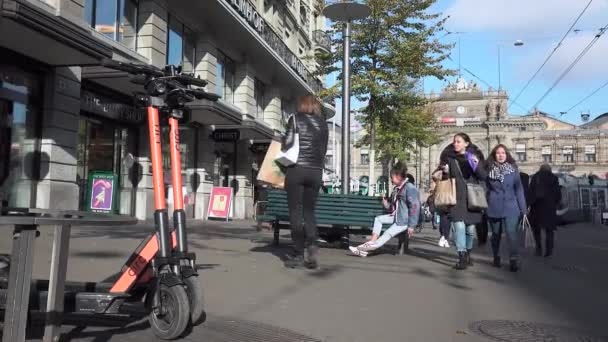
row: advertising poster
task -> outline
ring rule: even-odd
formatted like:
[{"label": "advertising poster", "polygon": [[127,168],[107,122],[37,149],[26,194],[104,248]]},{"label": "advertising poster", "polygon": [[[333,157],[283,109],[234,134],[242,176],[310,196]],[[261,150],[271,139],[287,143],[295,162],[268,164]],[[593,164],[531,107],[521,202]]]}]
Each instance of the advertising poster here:
[{"label": "advertising poster", "polygon": [[227,220],[230,218],[231,210],[233,199],[233,189],[230,187],[213,187],[211,191],[208,209],[207,214],[207,218],[222,218]]}]

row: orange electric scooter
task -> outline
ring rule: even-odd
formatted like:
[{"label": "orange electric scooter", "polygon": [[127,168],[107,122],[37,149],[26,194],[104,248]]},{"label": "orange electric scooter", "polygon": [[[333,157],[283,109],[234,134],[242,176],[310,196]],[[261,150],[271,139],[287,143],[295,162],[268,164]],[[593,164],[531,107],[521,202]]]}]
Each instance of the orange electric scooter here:
[{"label": "orange electric scooter", "polygon": [[[145,93],[135,96],[137,106],[147,107],[155,208],[155,232],[143,241],[123,266],[116,281],[112,283],[65,283],[64,313],[93,318],[102,315],[128,315],[132,317],[142,317],[147,316],[155,335],[162,339],[173,339],[181,337],[190,326],[202,323],[205,317],[202,299],[203,289],[198,280],[195,265],[196,255],[188,252],[185,213],[183,203],[181,165],[179,146],[179,123],[189,120],[189,112],[185,105],[195,99],[218,100],[219,96],[205,92],[202,88],[208,82],[180,72],[180,67],[168,66],[161,70],[152,67],[105,60],[103,66],[132,74],[132,82],[144,86]],[[165,197],[161,145],[162,126],[165,122],[169,126],[171,171],[173,187],[174,210],[173,217],[174,229],[170,229]],[[48,281],[38,281],[33,284],[33,296],[30,300],[30,310],[44,311],[44,304],[48,295]],[[3,307],[0,293],[0,311]],[[190,86],[202,87],[194,89]]]}]

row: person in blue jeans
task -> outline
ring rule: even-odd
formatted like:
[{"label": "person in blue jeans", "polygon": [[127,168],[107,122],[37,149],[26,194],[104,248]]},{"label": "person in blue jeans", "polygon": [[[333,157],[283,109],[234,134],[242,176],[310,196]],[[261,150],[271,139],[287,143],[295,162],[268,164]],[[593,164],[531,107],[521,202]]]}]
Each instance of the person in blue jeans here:
[{"label": "person in blue jeans", "polygon": [[493,266],[501,268],[500,246],[503,230],[506,234],[509,244],[510,272],[518,272],[518,250],[519,236],[518,229],[521,219],[526,212],[527,208],[524,191],[519,171],[515,161],[504,144],[499,144],[492,151],[488,159],[487,197],[488,203],[487,214],[490,228],[492,232],[491,243],[494,256]]},{"label": "person in blue jeans", "polygon": [[478,184],[485,182],[486,175],[486,168],[484,165],[484,156],[480,149],[472,143],[470,137],[465,133],[458,133],[453,137],[453,142],[444,149],[440,157],[440,164],[438,169],[443,171],[443,178],[454,178],[456,186],[456,204],[447,209],[447,213],[452,226],[452,236],[454,240],[458,254],[458,261],[455,266],[456,269],[461,270],[473,265],[471,254],[476,233],[476,225],[482,221],[482,212],[478,210],[470,209],[468,204],[467,185],[471,183]]},{"label": "person in blue jeans", "polygon": [[[376,250],[386,244],[390,239],[407,230],[408,237],[414,234],[414,228],[418,225],[420,206],[419,194],[414,184],[407,179],[407,169],[405,165],[398,163],[391,169],[390,175],[392,183],[395,187],[391,195],[390,200],[384,199],[383,204],[389,213],[375,217],[372,235],[370,240],[356,247],[352,246],[349,247],[350,251],[355,255],[362,257],[367,257],[369,252]],[[381,235],[383,224],[391,224],[391,227]]]}]

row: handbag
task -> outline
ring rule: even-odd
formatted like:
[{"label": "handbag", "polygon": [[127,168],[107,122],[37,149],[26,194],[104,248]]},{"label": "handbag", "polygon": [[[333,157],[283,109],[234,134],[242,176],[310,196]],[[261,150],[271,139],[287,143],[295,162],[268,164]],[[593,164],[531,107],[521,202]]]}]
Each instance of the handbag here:
[{"label": "handbag", "polygon": [[281,150],[281,146],[280,142],[273,140],[270,145],[264,159],[262,164],[258,172],[257,179],[261,184],[264,184],[274,188],[282,189],[284,188],[285,176],[284,170],[282,170],[280,165],[275,162],[276,158]]},{"label": "handbag", "polygon": [[533,232],[528,218],[525,214],[522,219],[521,226],[521,230],[523,237],[523,244],[524,248],[535,248],[536,244]]},{"label": "handbag", "polygon": [[[488,205],[486,195],[486,190],[481,184],[475,183],[470,183],[466,182],[467,200],[467,208],[472,211],[481,211],[488,208]],[[464,178],[458,162],[456,161],[455,163],[461,176]]]},{"label": "handbag", "polygon": [[281,151],[277,156],[278,157],[274,160],[278,163],[286,167],[288,167],[296,164],[298,160],[300,147],[299,140],[299,133],[297,125],[297,121],[295,115],[292,115],[290,119],[292,119],[295,128],[294,141],[293,146],[286,151],[285,152]]},{"label": "handbag", "polygon": [[436,182],[435,191],[435,196],[434,201],[436,208],[443,209],[456,205],[457,202],[456,197],[456,184],[454,178],[449,178],[446,180],[440,180]]}]

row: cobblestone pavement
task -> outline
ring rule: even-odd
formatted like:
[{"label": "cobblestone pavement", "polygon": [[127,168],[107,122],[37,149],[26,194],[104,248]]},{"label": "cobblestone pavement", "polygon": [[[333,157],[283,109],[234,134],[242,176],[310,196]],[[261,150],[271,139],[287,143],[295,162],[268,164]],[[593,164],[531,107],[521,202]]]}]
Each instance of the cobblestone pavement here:
[{"label": "cobblestone pavement", "polygon": [[[196,328],[183,340],[216,342],[231,341],[323,341],[332,342],[387,341],[429,342],[458,341],[608,341],[608,327],[605,322],[605,313],[608,306],[608,277],[605,272],[608,261],[608,228],[581,224],[561,228],[557,231],[555,256],[549,259],[533,257],[530,251],[523,251],[521,272],[515,274],[490,266],[489,245],[476,249],[474,267],[462,272],[453,270],[454,251],[436,247],[437,233],[427,228],[412,240],[409,256],[392,255],[394,245],[374,257],[362,258],[350,256],[346,250],[328,247],[321,250],[322,268],[316,271],[286,270],[279,257],[287,250],[289,233],[285,230],[280,248],[271,247],[272,235],[268,232],[256,232],[252,222],[240,222],[204,224],[192,222],[189,228],[190,245],[197,254],[209,320]],[[149,232],[150,226],[141,225],[134,227],[77,228],[72,231],[68,279],[74,281],[105,281],[117,272],[130,253]],[[102,326],[101,322],[87,321],[88,326],[65,326],[63,340],[83,342],[128,341],[156,341],[146,321],[142,320],[122,327]],[[43,229],[37,241],[34,271],[37,278],[47,278],[51,229]],[[0,239],[0,253],[8,253],[12,241],[5,228]],[[33,327],[30,331],[32,340],[40,338]]]}]

